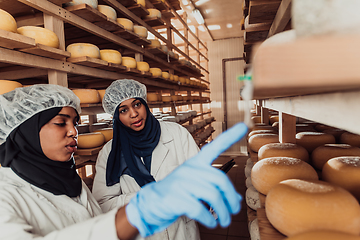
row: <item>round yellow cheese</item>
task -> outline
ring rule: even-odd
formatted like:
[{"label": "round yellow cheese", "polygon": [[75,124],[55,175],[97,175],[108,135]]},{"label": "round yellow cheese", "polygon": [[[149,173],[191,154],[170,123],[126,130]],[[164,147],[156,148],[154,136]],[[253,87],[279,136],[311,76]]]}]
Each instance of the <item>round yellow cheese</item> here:
[{"label": "round yellow cheese", "polygon": [[115,21],[116,21],[117,17],[117,13],[116,13],[115,9],[107,5],[98,5],[97,8],[99,11],[100,12],[107,16],[109,18]]},{"label": "round yellow cheese", "polygon": [[150,43],[151,42],[149,46],[148,44],[148,47],[153,48],[160,48],[161,46],[161,44],[159,40],[155,39],[150,39]]},{"label": "round yellow cheese", "polygon": [[86,56],[93,58],[100,58],[100,49],[95,45],[87,43],[74,43],[67,46],[66,51],[70,52],[71,54],[71,58],[81,57]]},{"label": "round yellow cheese", "polygon": [[296,144],[303,146],[310,154],[316,147],[326,144],[330,144],[335,143],[335,138],[333,135],[319,132],[300,132],[296,134]]},{"label": "round yellow cheese", "polygon": [[170,76],[168,72],[162,72],[162,77],[166,79],[169,79],[169,75]]},{"label": "round yellow cheese", "polygon": [[174,75],[170,73],[169,76],[169,80],[174,81]]},{"label": "round yellow cheese", "polygon": [[326,230],[320,230],[316,231],[311,231],[298,234],[295,235],[291,237],[286,238],[283,240],[346,240],[360,240],[360,236],[355,235],[342,232],[338,231]]},{"label": "round yellow cheese", "polygon": [[98,92],[100,96],[101,102],[105,94],[106,89],[101,89],[99,90],[98,91]]},{"label": "round yellow cheese", "polygon": [[35,42],[41,44],[51,47],[56,48],[60,47],[59,46],[59,39],[57,35],[52,31],[43,27],[29,26],[18,27],[17,31],[19,34],[35,39]]},{"label": "round yellow cheese", "polygon": [[179,76],[178,75],[174,75],[173,78],[173,80],[177,82],[178,80],[179,82]]},{"label": "round yellow cheese", "polygon": [[348,144],[352,146],[360,147],[360,135],[348,132],[344,132],[340,137],[340,142],[343,143]]},{"label": "round yellow cheese", "polygon": [[265,158],[255,163],[251,171],[251,180],[254,187],[262,194],[267,195],[271,188],[272,188],[283,180],[292,179],[314,180],[318,180],[318,175],[314,168],[309,164],[297,158],[283,157],[271,157],[269,158]]},{"label": "round yellow cheese", "polygon": [[179,54],[175,53],[174,52],[174,57],[175,59],[179,59]]},{"label": "round yellow cheese", "polygon": [[249,138],[254,135],[258,134],[269,133],[277,134],[277,131],[270,129],[265,129],[261,130],[251,130],[253,131],[249,132],[248,137]]},{"label": "round yellow cheese", "polygon": [[105,143],[106,142],[110,141],[113,137],[113,128],[101,128],[103,129],[98,129],[93,132],[98,132],[103,134],[105,139]]},{"label": "round yellow cheese", "polygon": [[[299,145],[291,143],[272,143],[264,145],[259,149],[258,154],[258,159],[260,160],[265,158],[274,157],[287,157],[296,158],[300,159],[305,162],[309,162],[309,155],[307,150],[303,147]],[[268,131],[266,130],[261,130],[264,131]]]},{"label": "round yellow cheese", "polygon": [[98,0],[72,0],[71,2],[64,4],[67,6],[72,6],[82,4],[84,3],[96,9],[98,5]]},{"label": "round yellow cheese", "polygon": [[360,207],[358,202],[354,196],[344,189],[335,185],[322,181],[312,181],[296,179],[289,179],[281,182],[272,188],[268,193],[266,197],[265,206],[266,215],[272,226],[285,235],[290,237],[304,232],[320,230],[330,230],[339,231],[355,235],[359,235],[360,231]]},{"label": "round yellow cheese", "polygon": [[135,33],[144,38],[147,38],[148,34],[148,32],[147,28],[142,26],[136,25],[133,28],[134,33]]},{"label": "round yellow cheese", "polygon": [[137,4],[139,4],[143,6],[144,7],[146,7],[146,3],[145,0],[136,0]]},{"label": "round yellow cheese", "polygon": [[157,93],[147,93],[147,101],[151,102],[155,102],[158,101],[158,97],[159,98]]},{"label": "round yellow cheese", "polygon": [[321,170],[326,162],[331,159],[336,157],[347,156],[360,156],[360,148],[352,146],[348,144],[326,144],[318,147],[311,153],[312,164],[316,169]]},{"label": "round yellow cheese", "polygon": [[125,18],[117,18],[116,21],[120,24],[126,29],[130,31],[133,31],[134,27],[134,26],[133,22],[129,19]]},{"label": "round yellow cheese", "polygon": [[172,100],[171,96],[162,96],[162,101],[165,102],[171,102]]},{"label": "round yellow cheese", "polygon": [[140,71],[144,71],[148,72],[150,69],[150,67],[148,63],[146,62],[137,62],[137,69]]},{"label": "round yellow cheese", "polygon": [[119,64],[121,64],[122,60],[122,56],[120,52],[116,50],[110,49],[104,49],[100,50],[100,58],[105,61],[112,63]]},{"label": "round yellow cheese", "polygon": [[101,100],[98,90],[94,89],[73,89],[72,91],[74,92],[76,96],[80,99],[80,103],[99,103]]},{"label": "round yellow cheese", "polygon": [[122,61],[121,65],[125,66],[129,68],[136,68],[137,64],[136,60],[134,58],[130,57],[122,57]]},{"label": "round yellow cheese", "polygon": [[149,12],[149,15],[145,16],[145,18],[161,18],[161,13],[158,9],[152,8],[146,10],[150,11]]},{"label": "round yellow cheese", "polygon": [[186,83],[186,78],[184,77],[179,77],[179,82],[184,83]]},{"label": "round yellow cheese", "polygon": [[16,21],[12,15],[5,11],[1,9],[0,10],[0,29],[11,32],[17,33],[17,25]]},{"label": "round yellow cheese", "polygon": [[154,77],[158,77],[162,76],[162,70],[159,68],[150,68],[149,70],[152,74]]},{"label": "round yellow cheese", "polygon": [[90,133],[78,134],[78,148],[84,149],[95,148],[100,146],[104,144],[105,140],[105,138],[103,134],[99,132],[94,132]]},{"label": "round yellow cheese", "polygon": [[258,134],[251,136],[248,140],[248,145],[251,150],[255,152],[258,152],[260,148],[264,145],[271,143],[278,143],[279,141],[279,136],[276,134],[269,133],[266,133],[262,134]]},{"label": "round yellow cheese", "polygon": [[360,155],[358,156],[348,156],[336,157],[329,160],[325,163],[322,169],[322,180],[332,183],[341,187],[349,191],[359,202],[360,198]]},{"label": "round yellow cheese", "polygon": [[0,94],[2,94],[12,91],[17,88],[20,87],[22,87],[22,84],[16,81],[8,80],[0,80]]}]

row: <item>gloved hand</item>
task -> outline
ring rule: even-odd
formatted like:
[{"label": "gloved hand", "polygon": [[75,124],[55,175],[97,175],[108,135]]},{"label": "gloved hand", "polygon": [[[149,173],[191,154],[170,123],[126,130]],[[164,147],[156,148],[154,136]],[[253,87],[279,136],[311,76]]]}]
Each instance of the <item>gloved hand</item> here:
[{"label": "gloved hand", "polygon": [[[238,123],[234,127],[223,133],[210,143],[204,146],[198,154],[181,165],[161,181],[147,184],[131,200],[126,207],[126,214],[129,221],[133,226],[137,228],[142,237],[145,237],[164,230],[174,222],[181,216],[185,215],[190,218],[195,220],[210,228],[214,228],[219,224],[224,227],[228,226],[231,221],[231,215],[239,212],[241,207],[240,203],[242,198],[236,191],[230,180],[222,171],[211,166],[212,162],[223,152],[236,142],[245,136],[248,130],[247,126],[243,123]],[[216,220],[202,202],[203,201],[213,208],[218,217]]]}]

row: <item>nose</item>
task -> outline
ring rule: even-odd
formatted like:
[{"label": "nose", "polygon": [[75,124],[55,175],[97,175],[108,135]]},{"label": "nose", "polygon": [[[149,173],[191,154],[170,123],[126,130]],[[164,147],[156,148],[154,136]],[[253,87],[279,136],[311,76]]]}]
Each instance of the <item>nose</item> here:
[{"label": "nose", "polygon": [[76,137],[78,135],[78,131],[75,125],[71,125],[68,130],[67,133],[69,137]]},{"label": "nose", "polygon": [[136,109],[132,108],[129,109],[130,113],[130,117],[133,118],[137,117],[138,115],[138,113]]}]

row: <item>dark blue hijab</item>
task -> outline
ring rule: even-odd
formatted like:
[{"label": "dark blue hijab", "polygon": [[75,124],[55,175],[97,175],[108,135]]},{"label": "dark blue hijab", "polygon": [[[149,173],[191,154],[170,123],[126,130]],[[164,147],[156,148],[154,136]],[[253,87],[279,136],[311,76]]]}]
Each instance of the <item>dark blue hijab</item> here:
[{"label": "dark blue hijab", "polygon": [[[141,101],[142,104],[146,107],[147,115],[144,128],[140,131],[135,131],[130,128],[125,126],[119,119],[119,106],[117,106],[113,117],[113,133],[112,148],[108,158],[106,170],[106,185],[111,186],[119,182],[121,175],[126,174],[132,176],[141,187],[148,183],[155,181],[152,175],[150,174],[152,153],[159,141],[161,132],[160,125],[158,121],[150,111],[146,102],[141,98],[134,98]],[[142,157],[144,162],[142,162],[140,157]]]}]

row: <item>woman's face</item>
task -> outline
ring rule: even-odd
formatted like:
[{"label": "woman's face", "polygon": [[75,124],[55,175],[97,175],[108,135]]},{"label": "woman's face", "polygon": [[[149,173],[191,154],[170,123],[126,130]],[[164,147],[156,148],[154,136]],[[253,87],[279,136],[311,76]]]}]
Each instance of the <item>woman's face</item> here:
[{"label": "woman's face", "polygon": [[132,98],[122,102],[119,107],[119,120],[126,126],[136,131],[138,131],[142,130],[145,126],[145,121],[147,117],[147,113],[145,105],[144,105],[140,102],[142,101]]},{"label": "woman's face", "polygon": [[50,159],[56,161],[60,161],[64,162],[69,160],[77,149],[77,140],[78,132],[76,127],[78,122],[78,116],[75,110],[71,107],[63,107],[61,111],[53,118],[41,128],[39,135],[40,135],[40,143],[44,154]]}]

